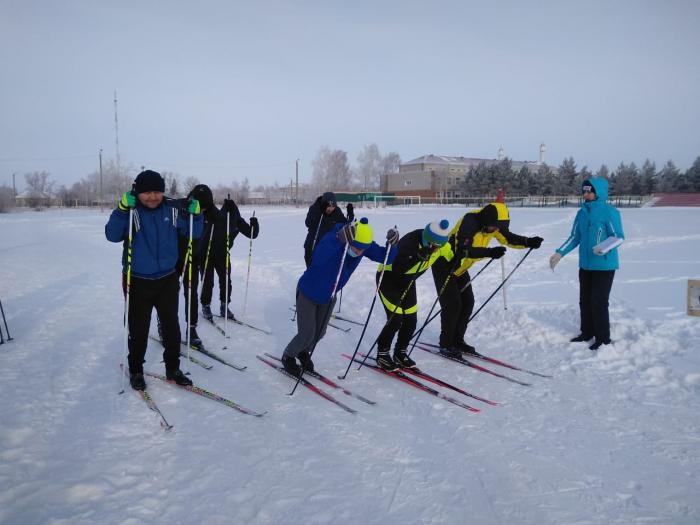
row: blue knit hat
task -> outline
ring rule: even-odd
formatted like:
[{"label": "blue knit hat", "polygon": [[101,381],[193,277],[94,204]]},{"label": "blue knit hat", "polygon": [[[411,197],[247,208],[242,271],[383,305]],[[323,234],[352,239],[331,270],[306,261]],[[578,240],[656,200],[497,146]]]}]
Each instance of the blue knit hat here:
[{"label": "blue knit hat", "polygon": [[430,244],[436,244],[440,246],[444,245],[448,241],[449,233],[449,222],[445,219],[429,223],[423,230],[422,241],[423,246],[426,247]]}]

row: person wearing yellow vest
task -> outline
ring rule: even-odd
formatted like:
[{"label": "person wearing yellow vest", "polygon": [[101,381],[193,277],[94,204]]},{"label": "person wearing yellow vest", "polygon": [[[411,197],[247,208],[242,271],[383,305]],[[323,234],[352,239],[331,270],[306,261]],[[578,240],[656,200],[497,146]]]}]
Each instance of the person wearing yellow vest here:
[{"label": "person wearing yellow vest", "polygon": [[[449,221],[443,220],[429,223],[424,229],[417,229],[405,235],[398,243],[396,256],[391,264],[385,266],[379,265],[377,276],[378,282],[383,268],[384,273],[379,290],[379,295],[384,307],[388,320],[377,339],[377,363],[383,370],[392,371],[400,368],[412,368],[417,365],[407,354],[407,347],[417,323],[417,298],[415,280],[428,270],[439,258],[447,257],[452,260],[452,247],[447,243],[449,231]],[[390,349],[393,339],[398,331],[393,360],[390,354]]]},{"label": "person wearing yellow vest", "polygon": [[500,259],[506,252],[505,246],[488,247],[493,238],[501,244],[518,249],[529,248],[538,249],[543,241],[542,237],[526,237],[512,233],[509,228],[510,220],[507,206],[501,202],[494,202],[479,210],[467,213],[459,220],[449,234],[449,243],[455,255],[455,260],[441,259],[431,267],[437,291],[443,290],[440,296],[441,312],[441,327],[440,342],[441,352],[452,357],[461,357],[462,352],[473,355],[476,351],[474,347],[466,343],[464,338],[475,301],[468,270],[475,263],[484,258]]}]

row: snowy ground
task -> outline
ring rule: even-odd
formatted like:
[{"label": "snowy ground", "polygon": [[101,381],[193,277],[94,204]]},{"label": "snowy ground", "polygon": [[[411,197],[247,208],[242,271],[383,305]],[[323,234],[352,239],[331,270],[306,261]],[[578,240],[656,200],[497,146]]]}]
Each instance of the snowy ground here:
[{"label": "snowy ground", "polygon": [[[350,415],[303,388],[289,398],[290,380],[255,359],[259,352],[280,353],[295,331],[290,319],[296,281],[303,269],[304,209],[258,208],[262,232],[255,244],[246,319],[274,330],[269,336],[236,326],[227,350],[220,334],[205,324],[199,330],[209,348],[249,366],[244,373],[216,364],[210,372],[191,365],[194,382],[268,414],[257,419],[151,379],[148,388],[175,429],[166,433],[134,392],[119,395],[122,351],[120,247],[104,240],[107,212],[57,210],[0,215],[0,294],[14,341],[0,347],[0,524],[299,523],[569,524],[700,523],[700,318],[685,316],[686,280],[700,277],[700,209],[647,208],[621,211],[627,236],[611,297],[613,343],[596,354],[567,340],[578,332],[577,257],[572,253],[551,273],[547,257],[568,235],[575,209],[511,209],[514,232],[545,237],[542,249],[532,253],[509,282],[507,311],[499,294],[470,325],[469,340],[484,353],[555,376],[550,380],[491,367],[532,383],[532,387],[519,386],[418,351],[419,366],[474,393],[503,402],[498,408],[462,397],[483,412],[471,413],[369,370],[351,371],[344,385],[378,401],[375,407],[335,394],[360,412]],[[464,209],[426,207],[365,211],[379,236],[396,223],[403,234],[439,217],[455,221]],[[363,321],[371,304],[375,264],[364,261],[343,294],[342,313]],[[339,354],[353,350],[361,331],[355,326],[349,334],[331,329],[316,351],[317,367],[333,377],[348,363]],[[248,242],[240,236],[234,248],[234,311],[242,311]],[[478,306],[500,282],[500,265],[494,264],[474,283]],[[434,300],[435,292],[429,272],[419,282],[420,322]],[[161,373],[160,350],[151,344],[145,368]],[[371,343],[383,323],[384,314],[376,308],[366,338]],[[512,250],[504,257],[508,272],[525,252]],[[428,328],[428,339],[437,339],[437,323]]]}]

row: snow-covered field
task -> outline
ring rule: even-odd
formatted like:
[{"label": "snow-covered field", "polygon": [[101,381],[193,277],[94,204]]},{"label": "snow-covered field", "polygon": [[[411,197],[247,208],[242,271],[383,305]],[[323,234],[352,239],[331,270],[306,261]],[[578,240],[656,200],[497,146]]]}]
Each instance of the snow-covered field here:
[{"label": "snow-covered field", "polygon": [[[243,373],[217,364],[210,370],[189,366],[194,382],[266,414],[256,419],[151,378],[148,389],[174,428],[166,433],[135,392],[117,395],[121,385],[123,299],[120,288],[120,245],[106,242],[103,228],[109,213],[58,210],[0,214],[0,295],[14,341],[0,347],[0,524],[176,524],[307,523],[561,524],[700,523],[700,319],[685,315],[687,278],[700,278],[700,209],[661,208],[621,210],[627,238],[610,300],[614,344],[594,353],[567,340],[578,332],[577,255],[568,255],[552,274],[548,255],[567,237],[576,209],[511,209],[514,232],[545,237],[544,246],[526,259],[507,286],[507,311],[500,294],[473,320],[467,339],[484,353],[555,376],[550,380],[491,366],[495,370],[534,383],[531,387],[517,385],[419,351],[414,354],[422,368],[471,392],[504,403],[496,408],[454,393],[483,412],[471,413],[367,369],[351,371],[344,385],[379,402],[374,407],[331,391],[359,412],[352,416],[302,387],[290,398],[291,381],[254,358],[260,352],[279,354],[296,330],[290,319],[296,281],[303,269],[304,209],[257,208],[262,234],[254,244],[246,320],[273,329],[270,337],[236,325],[225,351],[223,338],[210,326],[200,323],[200,334],[209,348],[249,366]],[[403,234],[444,216],[454,223],[463,208],[413,208],[365,211],[379,239],[395,223]],[[339,354],[353,351],[361,330],[355,326],[348,334],[332,328],[315,353],[317,368],[334,378],[348,363]],[[365,260],[343,292],[342,314],[364,321],[372,299],[375,264]],[[233,250],[234,312],[242,312],[248,251],[248,239],[239,236]],[[500,264],[494,264],[474,282],[478,306],[500,282]],[[436,296],[429,272],[418,282],[420,323]],[[365,339],[371,344],[386,318],[376,307]],[[161,372],[160,349],[151,344],[146,369]],[[509,250],[504,260],[508,272],[525,252]],[[437,339],[438,322],[428,327],[426,339]]]}]

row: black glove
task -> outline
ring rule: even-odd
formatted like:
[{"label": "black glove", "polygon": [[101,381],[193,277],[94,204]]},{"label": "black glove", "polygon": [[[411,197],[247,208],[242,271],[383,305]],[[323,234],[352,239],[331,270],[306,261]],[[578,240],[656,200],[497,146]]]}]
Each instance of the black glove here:
[{"label": "black glove", "polygon": [[487,251],[487,256],[494,259],[498,259],[502,257],[505,253],[506,252],[506,248],[502,246],[497,246],[499,247],[488,248]]},{"label": "black glove", "polygon": [[419,259],[423,262],[427,262],[430,258],[431,254],[431,252],[430,248],[426,248],[421,245],[418,250],[418,255]]},{"label": "black glove", "polygon": [[353,221],[354,219],[354,207],[352,203],[348,203],[346,207],[348,221]]},{"label": "black glove", "polygon": [[258,218],[254,216],[252,217],[251,217],[249,221],[251,229],[251,235],[253,238],[257,237],[257,236],[259,232],[259,225]]},{"label": "black glove", "polygon": [[526,246],[529,248],[538,249],[540,248],[543,241],[543,238],[542,238],[538,236],[534,236],[536,237],[531,237],[527,238],[526,242]]},{"label": "black glove", "polygon": [[337,233],[336,236],[339,241],[345,244],[348,244],[354,240],[355,232],[355,225],[352,223],[348,223],[341,228]]},{"label": "black glove", "polygon": [[225,199],[222,207],[221,210],[226,213],[234,213],[237,209],[236,205],[233,200],[229,199]]},{"label": "black glove", "polygon": [[387,231],[386,238],[387,242],[392,246],[397,244],[400,238],[398,230],[394,228],[392,228]]}]

